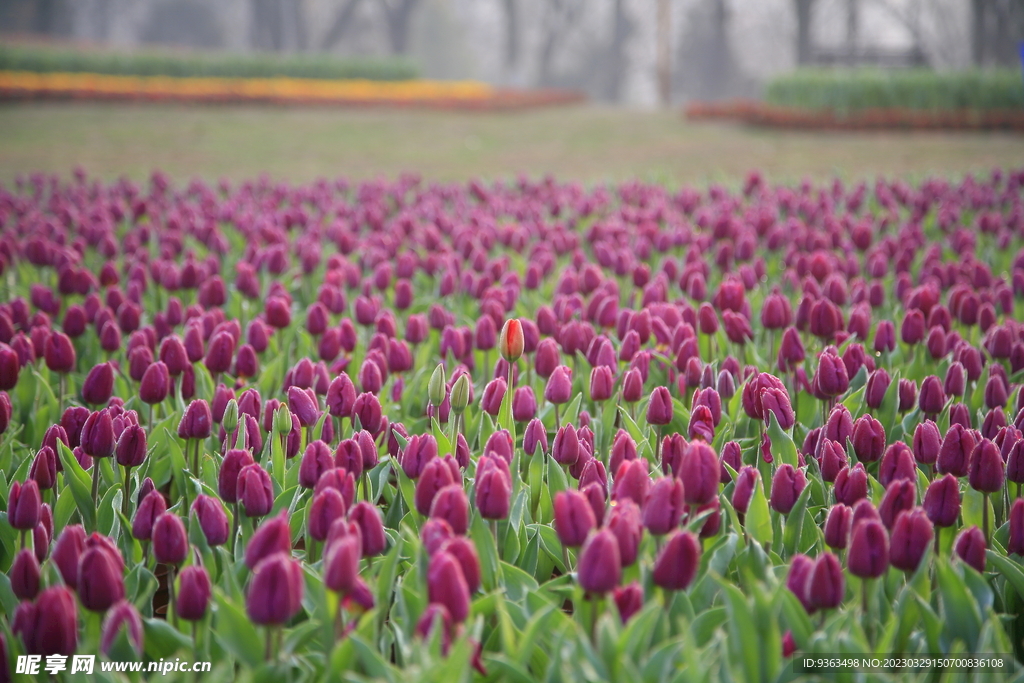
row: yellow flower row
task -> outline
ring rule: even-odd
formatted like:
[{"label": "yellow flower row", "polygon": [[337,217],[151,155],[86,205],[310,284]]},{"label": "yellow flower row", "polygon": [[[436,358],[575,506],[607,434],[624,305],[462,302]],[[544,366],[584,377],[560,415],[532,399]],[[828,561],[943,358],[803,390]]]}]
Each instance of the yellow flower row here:
[{"label": "yellow flower row", "polygon": [[376,101],[485,100],[495,93],[488,84],[472,81],[442,81],[420,80],[395,81],[303,79],[282,77],[276,78],[225,78],[109,75],[88,73],[45,73],[0,71],[0,90],[9,90],[51,94],[91,93],[109,95],[249,99],[285,99],[372,102]]}]

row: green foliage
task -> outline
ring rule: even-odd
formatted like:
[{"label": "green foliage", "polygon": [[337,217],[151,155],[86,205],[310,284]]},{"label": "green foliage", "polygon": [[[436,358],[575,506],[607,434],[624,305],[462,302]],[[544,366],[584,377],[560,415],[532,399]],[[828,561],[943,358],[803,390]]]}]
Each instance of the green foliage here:
[{"label": "green foliage", "polygon": [[151,51],[130,53],[102,51],[88,51],[31,46],[0,45],[0,70],[46,73],[51,72],[95,73],[114,75],[196,77],[255,78],[283,77],[317,79],[364,79],[384,81],[410,80],[418,77],[418,69],[407,60],[394,58],[340,58],[329,55],[286,55],[206,53],[178,53]]},{"label": "green foliage", "polygon": [[926,70],[881,70],[804,69],[775,78],[767,87],[765,98],[769,104],[806,109],[831,110],[841,113],[853,112],[867,109],[894,108],[921,110],[961,110],[986,111],[1024,108],[1024,81],[1019,70],[977,70],[945,73]]}]

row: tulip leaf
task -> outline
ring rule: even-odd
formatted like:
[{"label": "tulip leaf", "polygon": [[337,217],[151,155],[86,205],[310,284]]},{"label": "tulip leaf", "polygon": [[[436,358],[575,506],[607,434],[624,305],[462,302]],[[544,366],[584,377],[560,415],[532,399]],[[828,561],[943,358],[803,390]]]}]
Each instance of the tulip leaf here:
[{"label": "tulip leaf", "polygon": [[758,478],[745,518],[745,529],[755,541],[762,545],[771,544],[773,540],[773,532],[772,521],[762,479]]},{"label": "tulip leaf", "polygon": [[539,584],[534,578],[517,566],[504,561],[499,564],[506,598],[514,602],[523,602],[528,594],[539,589]]},{"label": "tulip leaf", "polygon": [[501,585],[501,570],[496,541],[486,520],[479,514],[474,514],[470,530],[470,534],[479,555],[482,585],[486,591],[493,591]]},{"label": "tulip leaf", "polygon": [[121,483],[116,483],[109,488],[99,504],[98,517],[98,529],[105,535],[113,539],[118,537],[120,526],[120,521],[118,513],[121,507],[122,498]]},{"label": "tulip leaf", "polygon": [[984,508],[987,503],[988,509],[988,517],[990,528],[992,528],[995,520],[991,498],[986,502],[986,498],[983,493],[967,486],[963,496],[962,514],[965,528],[976,526],[981,530],[983,527],[983,520]]},{"label": "tulip leaf", "polygon": [[[181,650],[194,651],[192,640],[163,619],[148,618],[143,620],[143,644],[146,656],[152,660],[166,658]],[[260,652],[258,640],[256,646],[256,652]]]},{"label": "tulip leaf", "polygon": [[[745,680],[750,682],[771,679],[761,678],[761,665],[757,643],[761,642],[754,616],[742,592],[730,582],[719,580],[722,586],[726,609],[729,617],[727,630],[728,634],[727,645],[732,660],[742,666]],[[777,642],[772,642],[771,647],[777,647]]]},{"label": "tulip leaf", "polygon": [[53,510],[54,524],[54,538],[58,537],[63,529],[68,525],[76,508],[76,503],[73,492],[70,486],[65,486],[60,492],[58,496]]},{"label": "tulip leaf", "polygon": [[286,465],[286,456],[280,435],[279,435],[275,425],[268,437],[270,444],[270,473],[276,482],[282,489],[285,487]]},{"label": "tulip leaf", "polygon": [[799,466],[799,462],[796,445],[791,435],[782,429],[775,415],[774,411],[767,411],[769,419],[769,423],[767,432],[771,441],[771,450],[773,454],[778,456],[783,462],[790,465],[795,468]]},{"label": "tulip leaf", "polygon": [[378,653],[377,648],[369,644],[360,636],[356,634],[351,634],[350,639],[357,654],[364,667],[371,676],[376,679],[383,679],[390,683],[395,683],[396,679],[393,667]]},{"label": "tulip leaf", "polygon": [[797,546],[798,542],[801,538],[801,532],[804,525],[805,513],[811,491],[811,486],[805,486],[786,518],[783,536],[783,546],[786,558],[797,552]]},{"label": "tulip leaf", "polygon": [[71,450],[61,441],[57,439],[58,453],[63,467],[65,480],[70,488],[75,500],[80,517],[86,530],[96,530],[96,512],[91,493],[91,477],[80,465]]},{"label": "tulip leaf", "polygon": [[330,419],[330,415],[328,411],[322,411],[311,432],[312,438],[314,440],[322,440],[324,425],[327,419]]},{"label": "tulip leaf", "polygon": [[[639,456],[646,458],[653,463],[654,455],[649,441],[637,424],[625,409],[619,405],[619,412],[622,422],[630,436],[636,444]],[[660,463],[653,464],[660,465]]]},{"label": "tulip leaf", "polygon": [[574,426],[578,425],[579,413],[583,394],[578,392],[570,403],[562,416],[562,424],[573,424]]},{"label": "tulip leaf", "polygon": [[901,376],[899,370],[896,370],[891,377],[891,381],[885,392],[879,411],[878,419],[882,424],[891,443],[892,439],[892,434],[897,421],[899,402],[899,384]]},{"label": "tulip leaf", "polygon": [[982,617],[980,609],[965,585],[963,580],[947,561],[940,561],[936,567],[942,618],[948,635],[952,638],[958,638],[964,642],[970,652],[974,652],[979,630],[982,625]]},{"label": "tulip leaf", "polygon": [[1007,581],[1014,589],[1021,598],[1024,599],[1024,572],[1016,562],[1002,555],[991,550],[987,550],[986,554],[988,562],[992,565],[1005,577]]},{"label": "tulip leaf", "polygon": [[260,663],[262,654],[264,650],[255,625],[240,608],[226,598],[220,591],[216,590],[214,594],[216,605],[214,612],[214,626],[212,632],[221,645],[237,659],[249,667],[257,667]]}]

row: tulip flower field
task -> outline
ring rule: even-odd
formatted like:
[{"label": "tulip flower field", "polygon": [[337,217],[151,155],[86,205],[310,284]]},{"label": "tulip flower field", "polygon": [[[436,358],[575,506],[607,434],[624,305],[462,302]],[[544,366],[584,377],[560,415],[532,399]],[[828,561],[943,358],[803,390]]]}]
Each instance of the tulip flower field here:
[{"label": "tulip flower field", "polygon": [[[0,650],[0,682],[31,679],[14,669],[19,657],[97,655],[92,676],[59,671],[55,680],[388,681],[575,681],[1006,680],[1019,675],[1024,653],[1024,169],[951,179],[774,185],[754,172],[739,187],[675,188],[637,182],[594,187],[551,179],[438,185],[408,174],[392,181],[174,183],[159,171],[144,183],[34,174],[0,190]],[[211,662],[208,674],[100,671],[100,663],[177,661]],[[884,659],[870,674],[836,663],[840,656]]]}]

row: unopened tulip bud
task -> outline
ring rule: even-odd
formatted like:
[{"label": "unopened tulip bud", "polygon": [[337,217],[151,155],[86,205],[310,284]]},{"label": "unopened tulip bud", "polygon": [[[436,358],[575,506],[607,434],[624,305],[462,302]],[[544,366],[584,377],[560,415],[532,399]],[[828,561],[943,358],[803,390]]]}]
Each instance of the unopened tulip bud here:
[{"label": "unopened tulip bud", "polygon": [[907,572],[915,572],[927,548],[932,541],[934,533],[932,523],[922,508],[915,508],[899,515],[893,528],[890,543],[890,561],[893,566]]},{"label": "unopened tulip bud", "polygon": [[951,474],[947,474],[937,479],[930,484],[926,492],[923,504],[924,509],[928,517],[935,526],[942,527],[949,527],[955,524],[960,512],[961,504],[958,482],[955,476]]},{"label": "unopened tulip bud", "polygon": [[972,526],[961,531],[954,541],[954,551],[957,557],[980,573],[985,572],[986,556],[986,542],[982,531],[976,526]]},{"label": "unopened tulip bud", "polygon": [[838,503],[830,509],[824,529],[825,544],[836,550],[841,550],[846,548],[848,544],[852,521],[852,509],[842,503]]},{"label": "unopened tulip bud", "polygon": [[852,574],[863,579],[877,578],[883,574],[889,565],[889,543],[888,534],[882,524],[869,520],[860,522],[853,528],[847,562],[849,568]]},{"label": "unopened tulip bud", "polygon": [[698,538],[692,533],[688,531],[675,531],[670,536],[656,559],[652,574],[652,578],[655,584],[667,590],[685,590],[690,584],[695,576],[700,563],[701,553],[701,547]]},{"label": "unopened tulip bud", "polygon": [[783,464],[776,471],[772,481],[770,500],[772,508],[784,515],[789,513],[806,484],[806,479],[802,470],[794,468],[788,464]]},{"label": "unopened tulip bud", "polygon": [[603,529],[591,535],[585,543],[580,553],[578,565],[578,579],[581,586],[587,593],[604,594],[617,587],[621,579],[622,567],[619,544],[611,530]]},{"label": "unopened tulip bud", "polygon": [[438,603],[445,606],[455,622],[462,623],[469,615],[471,598],[469,588],[460,564],[452,554],[441,550],[432,556],[429,564],[427,577],[428,595],[431,603]]},{"label": "unopened tulip bud", "polygon": [[252,622],[259,625],[280,625],[289,621],[300,610],[304,589],[304,576],[300,565],[284,553],[276,553],[264,559],[255,569],[249,588],[246,601],[247,613]]},{"label": "unopened tulip bud", "polygon": [[443,402],[445,397],[445,388],[446,382],[444,365],[439,363],[433,372],[428,383],[428,399],[431,404],[437,406]]},{"label": "unopened tulip bud", "polygon": [[468,374],[461,374],[456,380],[452,387],[450,400],[451,406],[451,410],[457,415],[461,415],[466,409],[470,400],[470,386]]},{"label": "unopened tulip bud", "polygon": [[193,565],[182,569],[178,579],[179,585],[175,607],[176,616],[192,623],[203,619],[207,611],[211,596],[211,584],[208,573],[202,566]]},{"label": "unopened tulip bud", "polygon": [[817,609],[828,609],[837,607],[842,603],[845,592],[845,582],[840,564],[836,556],[829,552],[824,552],[814,561],[807,578],[805,590],[806,603]]},{"label": "unopened tulip bud", "polygon": [[501,355],[506,361],[513,362],[517,361],[522,356],[524,349],[525,339],[522,326],[518,319],[513,318],[506,321],[501,331],[498,344]]},{"label": "unopened tulip bud", "polygon": [[554,502],[554,526],[562,544],[568,547],[578,547],[583,544],[591,530],[596,527],[596,520],[586,497],[578,491],[569,490],[557,492]]}]

